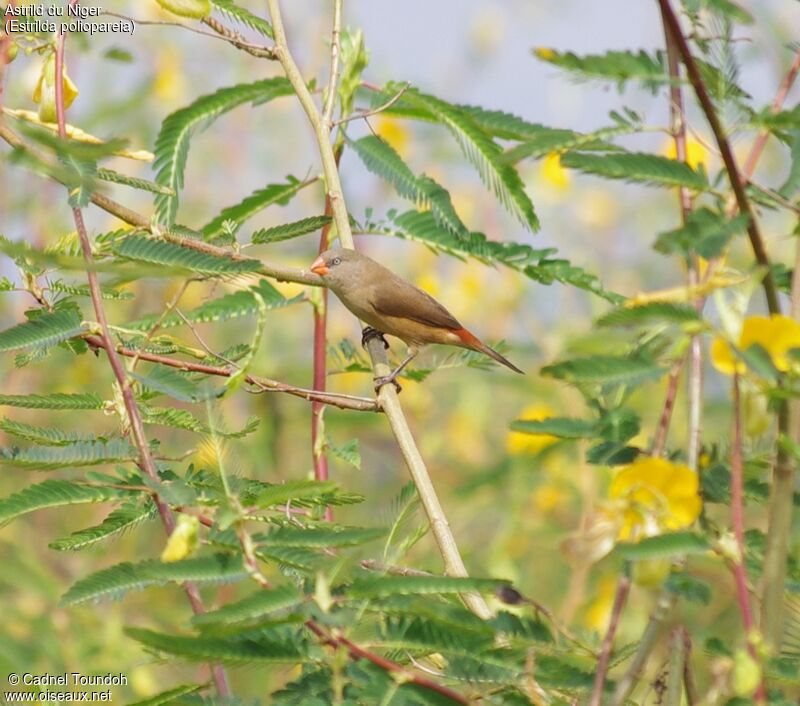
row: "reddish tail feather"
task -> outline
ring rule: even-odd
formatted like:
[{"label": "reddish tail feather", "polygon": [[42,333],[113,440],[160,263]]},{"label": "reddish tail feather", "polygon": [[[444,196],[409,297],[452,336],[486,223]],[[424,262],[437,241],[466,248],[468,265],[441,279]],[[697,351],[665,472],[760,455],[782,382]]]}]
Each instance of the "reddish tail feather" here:
[{"label": "reddish tail feather", "polygon": [[461,340],[465,347],[481,352],[490,357],[499,363],[520,374],[524,374],[524,372],[513,364],[502,355],[485,344],[473,334],[466,329],[463,328],[454,330],[454,332]]}]

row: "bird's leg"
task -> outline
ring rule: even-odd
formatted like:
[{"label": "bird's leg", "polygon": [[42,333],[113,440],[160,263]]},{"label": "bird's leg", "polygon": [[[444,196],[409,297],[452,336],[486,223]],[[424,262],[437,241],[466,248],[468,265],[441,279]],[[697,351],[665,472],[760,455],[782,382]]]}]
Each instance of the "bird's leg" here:
[{"label": "bird's leg", "polygon": [[402,390],[401,386],[397,383],[396,378],[401,372],[413,359],[417,354],[419,350],[415,347],[410,347],[407,355],[397,368],[388,375],[374,378],[375,390],[377,394],[382,386],[388,383],[393,383],[398,393]]},{"label": "bird's leg", "polygon": [[384,334],[373,327],[369,326],[365,326],[362,332],[362,340],[361,338],[362,347],[366,348],[368,342],[375,337],[381,340],[386,350],[390,347],[384,336]]}]

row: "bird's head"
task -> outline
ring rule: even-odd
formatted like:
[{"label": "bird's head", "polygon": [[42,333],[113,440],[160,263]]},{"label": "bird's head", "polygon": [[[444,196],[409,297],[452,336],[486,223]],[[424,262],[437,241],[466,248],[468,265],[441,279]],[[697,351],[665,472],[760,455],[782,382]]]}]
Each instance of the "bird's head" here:
[{"label": "bird's head", "polygon": [[330,249],[320,254],[310,267],[311,271],[321,276],[328,287],[335,288],[338,283],[347,279],[354,269],[364,258],[355,251],[348,249]]}]

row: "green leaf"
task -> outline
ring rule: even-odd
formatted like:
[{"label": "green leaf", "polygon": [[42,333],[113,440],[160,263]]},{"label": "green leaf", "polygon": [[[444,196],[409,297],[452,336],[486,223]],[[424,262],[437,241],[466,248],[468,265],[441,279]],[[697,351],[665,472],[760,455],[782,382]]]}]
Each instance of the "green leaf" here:
[{"label": "green leaf", "polygon": [[156,365],[147,374],[135,373],[129,373],[132,377],[146,387],[184,402],[198,402],[202,396],[198,387],[184,375],[168,367]]},{"label": "green leaf", "polygon": [[195,692],[203,688],[203,684],[185,684],[162,692],[146,699],[134,702],[126,706],[162,706],[182,697]]},{"label": "green leaf", "polygon": [[791,164],[789,172],[785,181],[778,191],[781,196],[785,198],[792,198],[800,188],[800,129],[793,136],[791,147]]},{"label": "green leaf", "polygon": [[567,150],[594,151],[619,151],[623,149],[605,140],[612,137],[636,132],[640,125],[634,122],[628,122],[600,129],[591,133],[580,133],[569,130],[541,127],[540,131],[504,153],[504,159],[510,163],[516,163],[525,158],[532,157],[538,158],[554,152],[562,153]]},{"label": "green leaf", "polygon": [[4,405],[22,408],[60,410],[100,410],[104,408],[105,404],[101,397],[94,393],[50,393],[46,395],[12,395],[0,394],[0,405]]},{"label": "green leaf", "polygon": [[691,602],[703,605],[709,605],[713,595],[711,587],[708,583],[683,571],[679,572],[673,572],[669,577],[666,583],[666,587],[671,591],[681,596]]},{"label": "green leaf", "polygon": [[64,446],[80,442],[90,442],[98,440],[96,435],[90,433],[70,432],[55,428],[48,428],[38,427],[2,417],[0,421],[0,429],[11,435],[36,443],[51,446]]},{"label": "green leaf", "polygon": [[503,206],[533,232],[539,230],[539,223],[532,203],[525,191],[523,183],[519,175],[513,167],[504,161],[501,148],[486,134],[466,111],[435,97],[411,90],[404,93],[404,99],[411,105],[425,109],[450,131],[467,158],[476,168],[485,185],[497,196]]},{"label": "green leaf", "polygon": [[126,628],[125,633],[152,650],[165,653],[192,660],[250,664],[255,662],[270,663],[295,663],[305,661],[305,657],[296,644],[287,640],[280,641],[263,636],[233,639],[212,638],[208,636],[196,637],[169,635],[148,630],[133,628]]},{"label": "green leaf", "polygon": [[[211,426],[203,423],[186,410],[168,407],[164,408],[149,407],[140,403],[140,409],[144,423],[176,428],[203,434],[212,434]],[[240,438],[254,432],[261,420],[259,417],[250,417],[243,428],[238,431],[226,431],[222,429],[214,428],[213,433],[219,436],[227,438]]]},{"label": "green leaf", "polygon": [[633,385],[662,377],[667,372],[657,362],[642,354],[628,356],[605,356],[599,355],[573,359],[543,367],[542,374],[569,382],[580,383],[621,384]]},{"label": "green leaf", "polygon": [[274,38],[272,27],[268,21],[237,5],[231,0],[211,0],[211,5],[224,14],[243,25],[248,27],[271,39]]},{"label": "green leaf", "polygon": [[704,173],[691,168],[687,163],[654,154],[629,152],[597,155],[573,152],[561,155],[561,163],[563,167],[577,169],[583,172],[611,179],[618,179],[647,185],[672,187],[683,186],[699,191],[710,188]]},{"label": "green leaf", "polygon": [[700,5],[697,9],[704,8],[721,16],[733,22],[749,25],[754,24],[754,19],[748,12],[729,0],[692,0],[686,7],[694,11],[694,5]]},{"label": "green leaf", "polygon": [[118,438],[109,441],[79,442],[63,447],[33,447],[25,449],[13,448],[0,448],[0,464],[8,465],[33,470],[53,470],[58,468],[132,461],[138,458],[138,452],[127,440]]},{"label": "green leaf", "polygon": [[[257,314],[260,309],[255,297],[255,293],[261,296],[267,309],[277,309],[303,300],[302,294],[287,300],[268,280],[261,279],[257,286],[244,290],[240,290],[209,301],[184,314],[185,319],[192,323],[209,323],[229,320]],[[170,328],[186,324],[184,319],[176,314],[170,314],[162,319],[160,315],[152,315],[125,325],[127,329],[147,331],[161,318],[159,328]]]},{"label": "green leaf", "polygon": [[166,10],[179,16],[195,19],[200,19],[209,16],[211,12],[210,0],[155,0],[159,5]]},{"label": "green leaf", "polygon": [[391,235],[423,243],[432,248],[459,258],[472,257],[488,264],[502,264],[537,282],[548,284],[557,281],[584,289],[615,303],[624,300],[621,296],[603,289],[598,278],[564,260],[550,257],[557,251],[552,248],[536,250],[525,244],[493,241],[480,233],[472,232],[466,240],[458,238],[439,226],[429,212],[410,211],[393,218],[400,231],[390,230]]},{"label": "green leaf", "polygon": [[242,84],[221,89],[214,93],[200,97],[191,104],[170,114],[164,121],[156,141],[154,168],[158,170],[156,182],[174,191],[176,196],[157,195],[155,201],[155,217],[161,223],[168,226],[173,225],[178,206],[178,194],[183,185],[190,140],[195,132],[206,127],[221,115],[245,103],[262,104],[274,98],[291,94],[292,90],[288,80],[278,77],[247,84]]},{"label": "green leaf", "polygon": [[115,509],[98,525],[74,532],[68,536],[49,543],[49,548],[60,551],[74,550],[80,550],[125,531],[155,517],[158,509],[150,499],[144,504],[136,503],[129,503]]},{"label": "green leaf", "polygon": [[596,79],[616,81],[620,89],[630,80],[641,81],[655,93],[656,88],[669,80],[663,52],[658,52],[653,55],[641,50],[637,53],[630,51],[609,51],[604,54],[579,56],[571,52],[560,52],[547,48],[538,48],[532,51],[540,59],[585,79]]},{"label": "green leaf", "polygon": [[303,481],[289,481],[282,484],[269,485],[264,483],[262,487],[267,486],[256,495],[252,502],[257,508],[268,508],[289,503],[296,504],[300,501],[320,500],[338,489],[338,484],[332,481],[301,480]]},{"label": "green leaf", "polygon": [[449,193],[432,179],[426,176],[417,177],[403,161],[399,154],[384,140],[376,136],[368,136],[349,143],[369,171],[381,177],[393,185],[399,195],[413,202],[417,207],[430,209],[437,223],[450,232],[461,238],[468,237],[468,231],[453,207]]},{"label": "green leaf", "polygon": [[258,260],[248,259],[236,259],[218,256],[161,239],[142,236],[129,236],[112,246],[114,253],[123,258],[151,263],[208,275],[229,275],[258,272],[261,268],[261,264]]},{"label": "green leaf", "polygon": [[507,585],[507,581],[495,579],[467,578],[442,576],[377,576],[357,579],[351,583],[347,590],[347,595],[356,598],[370,598],[380,596],[416,594],[449,594],[471,592],[492,592],[501,587]]},{"label": "green leaf", "polygon": [[528,420],[522,419],[514,421],[510,424],[510,430],[528,434],[544,434],[567,439],[591,438],[598,433],[598,423],[591,421],[578,419],[558,417],[552,417],[544,420]]},{"label": "green leaf", "polygon": [[273,548],[318,548],[355,546],[379,539],[386,535],[386,530],[381,528],[363,528],[341,527],[332,525],[323,527],[305,528],[283,527],[258,537],[258,548],[269,551]]},{"label": "green leaf", "polygon": [[598,318],[596,322],[598,326],[641,326],[661,322],[682,324],[698,322],[702,320],[700,315],[693,306],[668,302],[651,302],[642,305],[630,306],[625,305],[612,310]]},{"label": "green leaf", "polygon": [[239,203],[223,209],[220,214],[202,228],[201,232],[206,240],[211,240],[223,233],[223,225],[227,220],[235,223],[237,227],[262,210],[274,204],[286,205],[297,192],[312,182],[308,181],[302,182],[290,176],[287,183],[272,184],[260,190],[254,192]]},{"label": "green leaf", "polygon": [[361,468],[361,458],[358,441],[357,439],[353,439],[341,445],[328,445],[329,452],[334,456],[359,469]]},{"label": "green leaf", "polygon": [[332,222],[331,216],[320,215],[322,216],[314,216],[290,223],[259,230],[253,233],[251,237],[251,242],[255,244],[261,244],[282,241],[319,230],[323,228]]},{"label": "green leaf", "polygon": [[[58,281],[52,281],[48,283],[48,287],[54,291],[66,293],[75,296],[91,297],[91,292],[88,285],[77,285],[67,284],[60,280]],[[133,292],[127,291],[121,291],[112,287],[102,286],[100,288],[101,298],[109,300],[129,300],[134,298]]]},{"label": "green leaf", "polygon": [[192,624],[196,627],[207,628],[222,628],[237,623],[248,623],[255,622],[268,615],[300,604],[305,599],[304,594],[292,585],[285,585],[273,589],[261,590],[243,599],[226,605],[219,609],[195,616],[192,620]]},{"label": "green leaf", "polygon": [[175,196],[175,191],[169,188],[144,179],[129,176],[107,168],[99,168],[96,174],[97,178],[104,181],[125,185],[135,189],[170,196]]},{"label": "green leaf", "polygon": [[124,492],[115,489],[76,484],[70,481],[51,479],[35,485],[30,486],[8,497],[0,499],[0,523],[5,523],[21,515],[41,509],[77,504],[103,502],[118,498]]},{"label": "green leaf", "polygon": [[36,318],[4,330],[0,332],[0,352],[35,346],[44,348],[52,346],[81,334],[83,330],[80,317],[74,309],[67,309],[42,314]]},{"label": "green leaf", "polygon": [[704,553],[710,550],[710,546],[706,538],[693,532],[686,531],[666,534],[645,538],[636,543],[618,543],[614,552],[626,560],[642,560],[663,558],[688,554]]},{"label": "green leaf", "polygon": [[246,577],[247,573],[239,557],[226,554],[215,554],[167,563],[154,560],[148,560],[134,564],[129,562],[120,563],[87,576],[73,584],[61,600],[61,606],[75,605],[80,603],[118,598],[131,590],[140,590],[150,586],[163,585],[170,582],[179,583],[190,581],[197,583],[218,583],[235,581]]},{"label": "green leaf", "polygon": [[732,236],[745,231],[749,220],[747,215],[741,214],[731,219],[706,207],[702,207],[690,213],[685,224],[679,228],[659,234],[654,247],[658,251],[665,254],[680,254],[688,258],[694,252],[707,260],[720,255]]}]

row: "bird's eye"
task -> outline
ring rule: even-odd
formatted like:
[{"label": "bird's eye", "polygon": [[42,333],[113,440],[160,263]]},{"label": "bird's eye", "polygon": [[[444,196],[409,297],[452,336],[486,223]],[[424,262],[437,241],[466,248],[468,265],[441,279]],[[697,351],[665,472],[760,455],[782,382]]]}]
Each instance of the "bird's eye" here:
[{"label": "bird's eye", "polygon": [[341,259],[340,257],[336,257],[332,259],[331,264],[333,266],[339,265],[341,263]]}]

